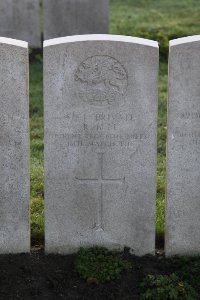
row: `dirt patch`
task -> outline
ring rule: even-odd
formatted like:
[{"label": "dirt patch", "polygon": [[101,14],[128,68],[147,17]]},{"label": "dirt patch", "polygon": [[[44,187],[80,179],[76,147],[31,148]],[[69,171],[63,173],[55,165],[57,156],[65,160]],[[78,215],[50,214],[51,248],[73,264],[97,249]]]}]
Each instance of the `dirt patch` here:
[{"label": "dirt patch", "polygon": [[45,255],[42,249],[33,249],[31,254],[9,255],[0,255],[0,300],[14,300],[18,299],[23,300],[30,300],[34,299],[41,300],[57,300],[62,299],[73,300],[77,299],[84,300],[116,300],[139,299],[140,285],[142,279],[148,274],[170,274],[173,270],[173,265],[170,260],[165,259],[163,255],[147,256],[141,258],[129,255],[128,253],[124,253],[125,258],[132,262],[134,267],[131,271],[123,273],[120,279],[106,284],[95,284],[89,285],[76,274],[73,267],[75,256],[73,255],[64,256],[58,255]]}]

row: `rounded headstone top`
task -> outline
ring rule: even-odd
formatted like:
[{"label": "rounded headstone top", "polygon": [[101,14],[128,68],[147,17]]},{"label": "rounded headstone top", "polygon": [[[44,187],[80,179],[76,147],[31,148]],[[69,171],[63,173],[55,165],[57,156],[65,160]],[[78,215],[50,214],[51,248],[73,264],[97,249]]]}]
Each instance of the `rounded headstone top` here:
[{"label": "rounded headstone top", "polygon": [[127,36],[119,35],[99,34],[93,34],[89,35],[80,35],[70,36],[59,38],[52,39],[44,41],[44,47],[52,46],[61,44],[78,42],[85,41],[112,41],[130,43],[153,47],[158,48],[158,42],[142,38]]},{"label": "rounded headstone top", "polygon": [[195,36],[191,36],[175,39],[170,41],[169,43],[170,47],[179,45],[187,43],[197,42],[200,41],[200,35],[193,35]]},{"label": "rounded headstone top", "polygon": [[28,43],[24,41],[14,39],[10,38],[0,37],[0,44],[6,44],[20,47],[27,48],[28,48]]}]

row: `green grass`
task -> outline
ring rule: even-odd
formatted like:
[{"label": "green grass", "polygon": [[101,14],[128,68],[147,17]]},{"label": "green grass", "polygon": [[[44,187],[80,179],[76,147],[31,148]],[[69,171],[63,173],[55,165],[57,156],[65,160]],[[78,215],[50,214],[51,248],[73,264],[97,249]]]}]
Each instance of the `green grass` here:
[{"label": "green grass", "polygon": [[200,22],[200,9],[199,0],[180,0],[182,1],[174,0],[111,0],[111,15],[110,32],[117,34],[128,34],[133,35],[137,32],[141,31],[148,32],[162,31],[170,35],[179,33],[188,34],[195,34],[199,30]]},{"label": "green grass", "polygon": [[[158,148],[157,191],[157,217],[156,222],[157,236],[163,238],[164,232],[164,216],[165,194],[165,179],[166,175],[165,168],[166,161],[165,157],[166,139],[166,121],[167,99],[167,66],[168,40],[179,37],[188,35],[199,34],[200,30],[200,9],[199,0],[110,0],[111,5],[110,10],[110,33],[137,36],[158,40],[161,47],[161,58],[159,84],[158,124]],[[41,58],[39,55],[36,60],[30,65],[30,118],[31,140],[31,218],[32,238],[42,240],[44,235],[44,209],[43,200],[44,190],[43,167],[43,107],[42,84],[42,63]]]},{"label": "green grass", "polygon": [[43,94],[42,71],[42,63],[39,59],[30,65],[30,143],[31,153],[30,168],[31,190],[31,228],[32,240],[35,241],[35,240],[42,241],[44,236],[44,185],[43,150],[44,146],[43,139]]},{"label": "green grass", "polygon": [[168,48],[168,40],[179,37],[190,35],[199,34],[200,24],[200,9],[199,0],[180,0],[182,1],[174,0],[111,0],[111,13],[110,32],[114,34],[119,34],[135,36],[147,38],[159,41],[161,47],[160,51],[161,57],[166,59]]},{"label": "green grass", "polygon": [[157,143],[158,147],[157,164],[157,191],[156,212],[157,210],[156,219],[156,228],[158,237],[163,238],[164,232],[164,223],[165,215],[164,211],[165,203],[165,193],[166,163],[166,150],[167,116],[167,63],[160,63],[159,86],[158,109],[158,134]]}]

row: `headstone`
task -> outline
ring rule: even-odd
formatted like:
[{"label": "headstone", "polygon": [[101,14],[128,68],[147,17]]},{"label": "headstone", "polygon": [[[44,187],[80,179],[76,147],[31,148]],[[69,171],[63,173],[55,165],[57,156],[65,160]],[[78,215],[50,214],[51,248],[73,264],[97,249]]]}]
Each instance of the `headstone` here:
[{"label": "headstone", "polygon": [[48,0],[44,0],[44,40],[55,38],[71,35],[82,34],[104,34],[108,33],[108,28],[109,0]]},{"label": "headstone", "polygon": [[0,115],[0,204],[0,254],[5,253],[13,253],[28,252],[30,248],[29,208],[29,128],[28,87],[28,46],[26,42],[3,38],[0,38],[0,102],[1,106]]},{"label": "headstone", "polygon": [[80,246],[102,245],[112,249],[121,249],[125,246],[130,247],[132,252],[138,255],[143,255],[147,253],[154,253],[155,243],[155,205],[156,183],[156,136],[158,47],[157,42],[137,38],[106,35],[92,35],[90,36],[79,36],[50,40],[44,43],[45,116],[45,188],[46,252],[69,253],[76,251]]},{"label": "headstone", "polygon": [[169,70],[169,99],[168,122],[168,143],[167,166],[167,193],[166,216],[166,242],[165,246],[167,255],[187,255],[200,254],[200,158],[200,36],[194,36],[170,41]]},{"label": "headstone", "polygon": [[23,40],[29,43],[30,47],[37,48],[41,48],[41,41],[40,18],[40,11],[39,0],[2,0],[0,3],[0,36]]}]

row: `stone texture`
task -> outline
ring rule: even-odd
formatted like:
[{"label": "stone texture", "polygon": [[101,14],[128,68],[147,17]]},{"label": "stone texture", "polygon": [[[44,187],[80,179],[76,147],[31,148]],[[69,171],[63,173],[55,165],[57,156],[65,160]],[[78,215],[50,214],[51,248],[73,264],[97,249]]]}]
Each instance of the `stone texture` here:
[{"label": "stone texture", "polygon": [[104,245],[110,248],[122,249],[125,245],[130,247],[132,252],[138,255],[143,255],[147,253],[154,253],[155,241],[156,146],[157,90],[158,46],[156,42],[130,37],[103,35],[93,35],[89,36],[78,36],[52,40],[44,42],[45,118],[45,210],[46,229],[45,236],[46,252],[70,253],[75,251],[81,246]]},{"label": "stone texture", "polygon": [[41,40],[39,4],[39,0],[4,0],[0,2],[0,36],[27,41],[31,47],[37,48],[41,47]]},{"label": "stone texture", "polygon": [[168,121],[167,184],[166,222],[166,240],[165,249],[168,256],[177,254],[182,255],[187,255],[200,254],[200,195],[200,99],[200,36],[177,39],[170,42],[169,69],[169,98]]},{"label": "stone texture", "polygon": [[28,252],[30,248],[29,207],[29,119],[28,96],[28,47],[26,42],[18,41],[10,39],[0,38],[0,102],[1,104],[0,117],[0,183],[0,253],[13,253]]},{"label": "stone texture", "polygon": [[108,33],[108,28],[109,0],[49,0],[44,0],[44,40],[48,39],[62,37],[71,35],[82,34],[104,34]]}]

